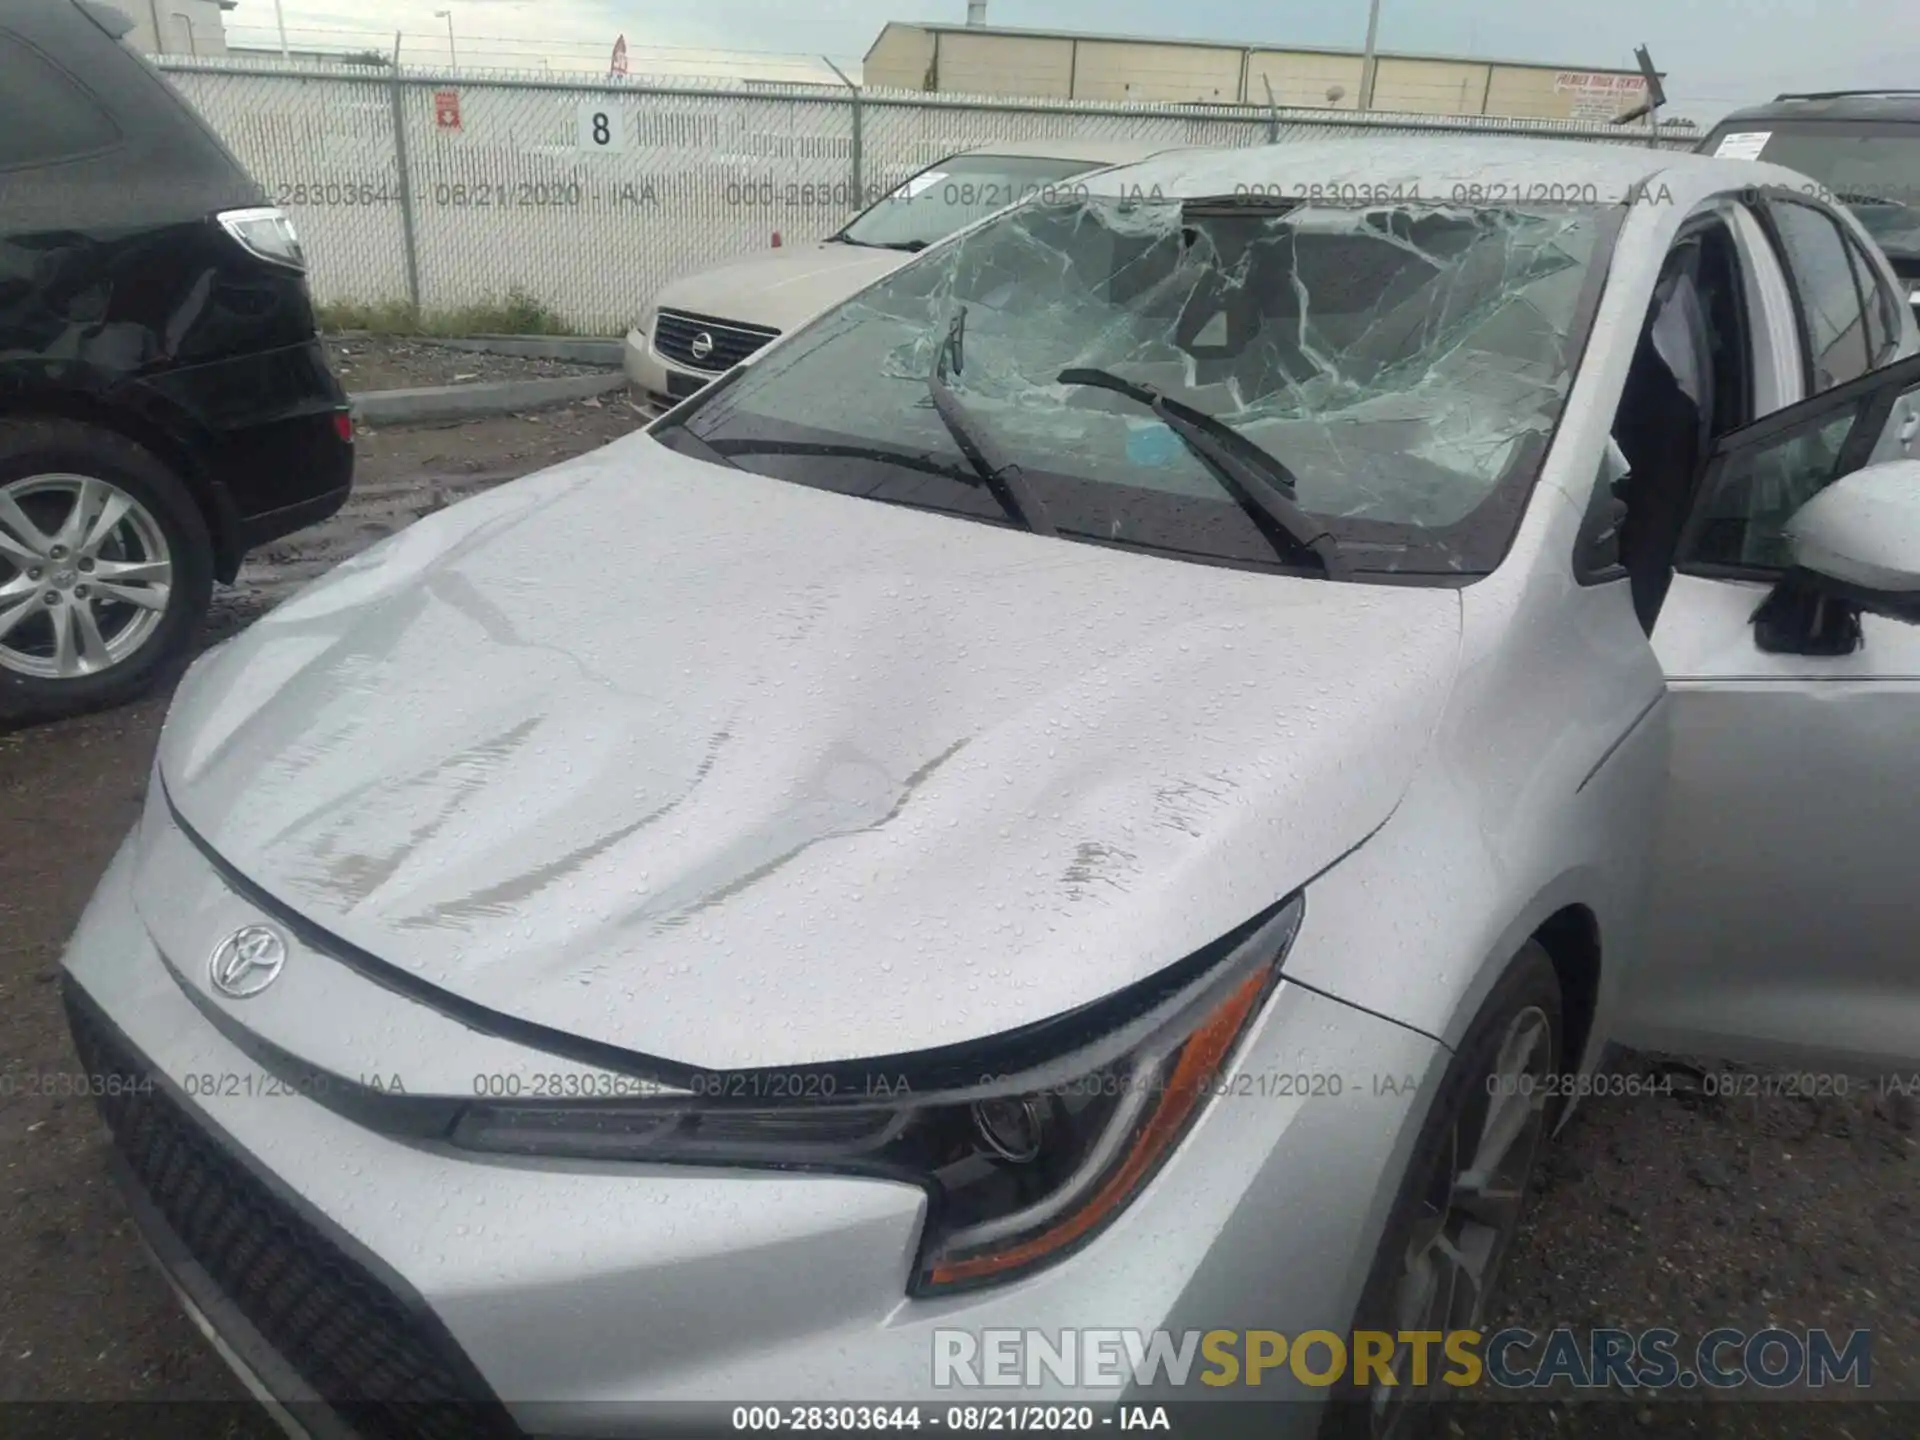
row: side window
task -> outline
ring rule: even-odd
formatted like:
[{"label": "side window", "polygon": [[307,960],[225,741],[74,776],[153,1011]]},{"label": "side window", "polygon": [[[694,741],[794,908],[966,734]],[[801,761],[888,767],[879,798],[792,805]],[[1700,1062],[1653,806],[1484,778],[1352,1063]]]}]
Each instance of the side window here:
[{"label": "side window", "polygon": [[1903,458],[1920,430],[1920,362],[1909,358],[1864,379],[1841,394],[1811,399],[1732,437],[1708,471],[1707,487],[1681,545],[1680,565],[1744,572],[1776,573],[1792,564],[1784,529],[1795,512],[1827,486],[1860,466]]},{"label": "side window", "polygon": [[1814,393],[1819,393],[1858,377],[1870,368],[1866,318],[1853,264],[1840,230],[1822,211],[1800,203],[1782,202],[1769,207],[1784,249],[1786,262],[1803,309]]},{"label": "side window", "polygon": [[53,163],[102,150],[119,140],[119,131],[111,119],[86,91],[38,52],[10,33],[0,29],[0,171]]},{"label": "side window", "polygon": [[1866,339],[1868,347],[1870,368],[1877,368],[1893,360],[1901,336],[1901,323],[1897,299],[1882,282],[1877,269],[1854,238],[1847,236],[1847,247],[1865,303]]},{"label": "side window", "polygon": [[1784,569],[1791,563],[1783,528],[1790,517],[1808,500],[1836,478],[1841,449],[1856,420],[1858,407],[1830,414],[1808,426],[1783,433],[1772,444],[1760,444],[1732,456],[1717,478],[1712,494],[1702,497],[1700,516],[1681,563],[1763,570]]}]

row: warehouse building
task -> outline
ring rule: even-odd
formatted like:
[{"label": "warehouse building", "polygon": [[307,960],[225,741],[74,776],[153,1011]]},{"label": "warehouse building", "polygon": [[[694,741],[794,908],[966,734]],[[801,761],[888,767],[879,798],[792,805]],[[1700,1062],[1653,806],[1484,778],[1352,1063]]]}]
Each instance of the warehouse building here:
[{"label": "warehouse building", "polygon": [[987,96],[1045,97],[1095,101],[1265,105],[1270,97],[1281,106],[1546,119],[1607,121],[1645,101],[1647,84],[1635,69],[1380,52],[1376,55],[1371,106],[1364,105],[1365,63],[1362,51],[1160,39],[987,26],[892,22],[886,25],[865,56],[863,81],[869,87]]},{"label": "warehouse building", "polygon": [[134,25],[125,38],[127,44],[143,53],[153,55],[170,54],[192,56],[219,57],[228,55],[224,15],[236,8],[240,0],[112,0]]}]

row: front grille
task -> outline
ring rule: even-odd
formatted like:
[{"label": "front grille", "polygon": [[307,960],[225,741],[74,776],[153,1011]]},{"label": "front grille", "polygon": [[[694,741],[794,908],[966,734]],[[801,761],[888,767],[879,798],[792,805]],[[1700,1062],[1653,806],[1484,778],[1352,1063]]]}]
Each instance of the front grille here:
[{"label": "front grille", "polygon": [[[653,342],[660,354],[677,364],[712,373],[721,373],[744,361],[779,335],[777,330],[707,317],[689,312],[663,309],[656,312]],[[696,345],[703,335],[711,347],[705,355],[696,354]]]},{"label": "front grille", "polygon": [[273,1191],[178,1103],[119,1034],[70,989],[66,1006],[75,1044],[117,1148],[141,1190],[177,1241],[267,1342],[359,1434],[378,1440],[461,1440],[467,1437],[515,1437],[521,1433],[452,1340],[404,1305],[389,1288]]}]

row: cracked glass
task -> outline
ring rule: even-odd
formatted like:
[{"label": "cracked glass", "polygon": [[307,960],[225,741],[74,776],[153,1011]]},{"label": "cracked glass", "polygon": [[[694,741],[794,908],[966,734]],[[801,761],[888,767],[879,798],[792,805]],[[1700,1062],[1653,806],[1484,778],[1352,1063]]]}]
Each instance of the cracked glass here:
[{"label": "cracked glass", "polygon": [[1094,161],[1064,158],[978,155],[958,155],[915,174],[848,224],[834,239],[847,244],[914,251],[927,247],[999,209],[1042,195],[1069,194],[1068,179],[1097,167]]},{"label": "cracked glass", "polygon": [[[1332,574],[1273,539],[1200,450],[1161,420],[1149,401],[1154,394],[1215,417],[1271,457],[1281,495],[1337,539],[1347,573],[1477,574],[1498,564],[1574,377],[1612,227],[1602,207],[1475,206],[1402,200],[1352,207],[1238,198],[1204,201],[1137,195],[1031,203],[956,237],[813,323],[672,425],[694,437],[690,451],[779,478],[1001,524],[1016,523],[934,408],[928,377],[945,351],[944,380],[973,428],[1019,477],[1059,536],[1207,561]],[[1135,393],[1061,380],[1069,370],[1105,371]]]}]

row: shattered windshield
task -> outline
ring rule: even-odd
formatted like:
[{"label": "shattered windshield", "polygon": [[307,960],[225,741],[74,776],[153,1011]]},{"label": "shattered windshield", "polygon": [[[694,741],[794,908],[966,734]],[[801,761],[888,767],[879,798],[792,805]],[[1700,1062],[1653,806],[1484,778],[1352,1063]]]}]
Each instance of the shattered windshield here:
[{"label": "shattered windshield", "polygon": [[[1403,201],[1351,209],[1245,197],[1203,203],[1154,197],[1031,204],[965,234],[822,317],[667,428],[693,437],[688,452],[797,482],[1002,524],[1019,522],[978,457],[989,443],[1057,535],[1207,561],[1334,574],[1273,534],[1309,518],[1336,542],[1345,572],[1477,574],[1497,566],[1570,386],[1615,220],[1602,207],[1530,208]],[[1293,518],[1263,516],[1192,419],[1194,412],[1252,463],[1257,491]],[[970,456],[931,391],[979,437]]]},{"label": "shattered windshield", "polygon": [[1008,157],[961,154],[913,176],[847,225],[837,238],[847,243],[902,249],[924,248],[1001,208],[1045,194],[1068,198],[1075,193],[1060,183],[1097,167],[1091,161],[1046,157]]}]

